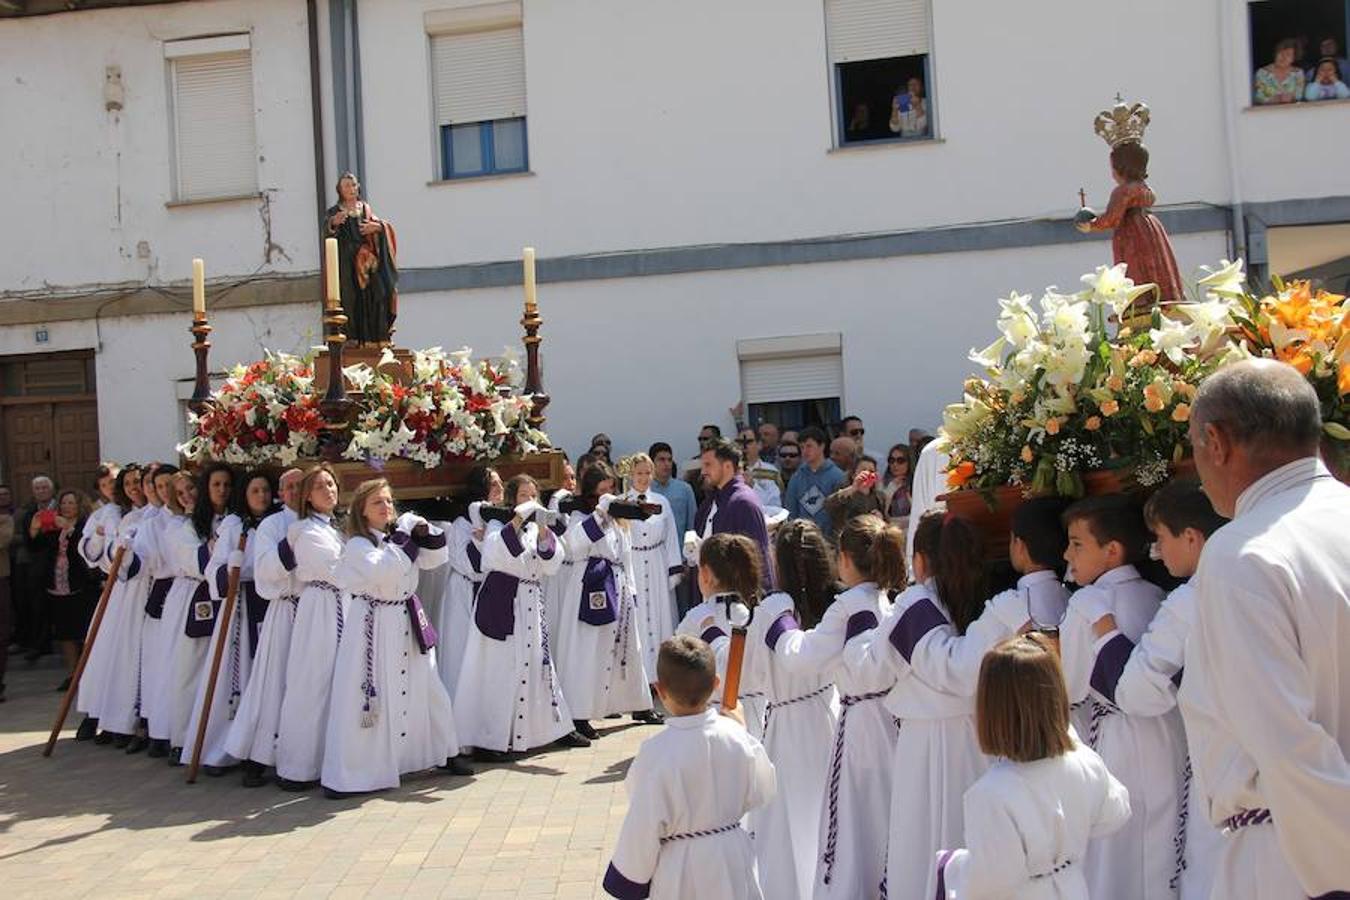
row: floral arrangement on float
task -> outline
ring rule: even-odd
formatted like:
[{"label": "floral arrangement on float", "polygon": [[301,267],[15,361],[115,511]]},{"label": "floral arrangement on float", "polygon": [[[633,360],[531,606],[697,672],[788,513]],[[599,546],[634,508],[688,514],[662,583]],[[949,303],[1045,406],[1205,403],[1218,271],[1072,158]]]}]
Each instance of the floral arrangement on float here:
[{"label": "floral arrangement on float", "polygon": [[948,487],[955,492],[1015,488],[1022,494],[1056,494],[1076,498],[1089,491],[1092,472],[1113,472],[1112,485],[1155,486],[1191,454],[1186,434],[1191,402],[1201,381],[1222,366],[1253,354],[1280,359],[1298,367],[1319,392],[1327,436],[1335,445],[1350,440],[1346,401],[1350,387],[1350,304],[1343,296],[1312,290],[1308,282],[1275,283],[1275,293],[1259,298],[1247,293],[1242,263],[1224,260],[1216,267],[1203,267],[1195,302],[1170,304],[1164,314],[1155,311],[1150,329],[1109,331],[1108,323],[1153,286],[1133,284],[1121,264],[1083,276],[1084,289],[1071,295],[1047,288],[1035,309],[1030,296],[1015,293],[1000,301],[999,340],[970,356],[983,373],[966,381],[963,401],[946,407],[942,432],[949,458]]},{"label": "floral arrangement on float", "polygon": [[345,429],[334,429],[321,412],[323,397],[316,387],[310,360],[268,351],[263,361],[234,368],[202,412],[188,415],[192,437],[177,449],[188,459],[212,458],[245,465],[288,464],[321,453],[321,437],[342,440],[339,458],[376,464],[398,458],[416,461],[428,470],[450,462],[496,458],[505,454],[531,454],[550,446],[546,435],[527,422],[534,398],[519,391],[525,380],[515,355],[508,349],[499,360],[473,360],[470,347],[448,353],[437,347],[412,353],[411,372],[405,374],[393,352],[387,348],[375,366],[359,363],[342,369],[352,407]]}]

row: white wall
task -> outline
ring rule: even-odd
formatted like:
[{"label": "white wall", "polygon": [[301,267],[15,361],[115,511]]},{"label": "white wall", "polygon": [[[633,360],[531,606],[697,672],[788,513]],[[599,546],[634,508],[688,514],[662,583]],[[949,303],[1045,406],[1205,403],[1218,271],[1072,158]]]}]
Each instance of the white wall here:
[{"label": "white wall", "polygon": [[[296,0],[211,0],[0,21],[0,159],[5,159],[5,215],[0,217],[0,241],[9,249],[0,265],[0,291],[104,283],[186,281],[192,256],[205,257],[209,278],[318,269],[305,4]],[[265,259],[261,199],[172,207],[171,138],[163,41],[236,31],[251,31],[259,184],[270,203],[272,260]],[[104,111],[105,67],[121,66],[126,97],[121,113]],[[139,241],[149,242],[149,258],[136,255]]]}]

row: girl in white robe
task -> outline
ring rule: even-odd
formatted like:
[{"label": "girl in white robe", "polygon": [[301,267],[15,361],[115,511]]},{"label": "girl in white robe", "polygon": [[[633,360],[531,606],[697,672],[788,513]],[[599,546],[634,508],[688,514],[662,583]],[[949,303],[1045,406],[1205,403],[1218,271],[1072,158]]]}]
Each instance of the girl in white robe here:
[{"label": "girl in white robe", "polygon": [[454,758],[459,752],[451,701],[435,671],[432,655],[436,636],[415,593],[419,570],[443,565],[448,557],[446,534],[412,512],[396,517],[390,485],[384,478],[360,484],[353,497],[348,529],[351,533],[333,577],[348,597],[349,621],[339,645],[333,673],[321,776],[326,795],[333,797],[397,787],[402,774],[438,767],[460,774],[472,773]]},{"label": "girl in white robe", "polygon": [[637,622],[644,650],[644,663],[649,676],[654,678],[657,655],[662,641],[673,634],[677,618],[674,592],[683,572],[681,541],[668,500],[651,489],[655,466],[647,455],[640,453],[631,458],[631,486],[624,498],[630,501],[661,506],[660,512],[645,520],[636,520],[628,522],[637,610]]},{"label": "girl in white robe", "polygon": [[253,571],[257,593],[269,603],[259,630],[250,675],[229,730],[224,749],[231,757],[243,761],[243,786],[259,787],[265,784],[264,769],[275,764],[275,747],[285,689],[292,630],[296,619],[297,603],[301,589],[293,573],[281,561],[279,546],[286,538],[290,525],[297,521],[295,507],[302,473],[296,468],[282,474],[278,482],[284,505],[263,519],[250,541],[253,546]]},{"label": "girl in white robe", "polygon": [[574,732],[571,712],[561,690],[543,606],[542,579],[558,572],[565,551],[551,530],[526,519],[544,510],[537,502],[537,486],[529,476],[516,476],[506,485],[505,502],[517,509],[517,517],[507,524],[492,523],[484,543],[483,564],[486,574],[478,599],[455,706],[462,741],[490,761],[501,761],[507,753],[524,751],[560,740],[570,746],[587,746],[589,741]]},{"label": "girl in white robe", "polygon": [[348,595],[335,584],[334,573],[344,549],[344,538],[332,516],[338,500],[337,481],[331,469],[322,464],[308,470],[299,488],[297,521],[288,526],[286,538],[277,546],[281,564],[292,573],[300,589],[292,631],[274,753],[277,784],[284,790],[303,791],[319,780],[322,768],[335,658],[348,616]]},{"label": "girl in white robe", "polygon": [[[241,480],[239,496],[235,498],[235,511],[226,516],[219,526],[212,556],[207,567],[206,578],[214,599],[220,606],[209,644],[207,662],[199,678],[192,712],[187,729],[188,753],[195,744],[205,701],[211,663],[218,643],[225,640],[201,753],[201,765],[207,775],[219,775],[240,761],[228,753],[226,746],[229,730],[250,677],[254,653],[248,622],[249,597],[256,595],[256,579],[253,560],[257,549],[257,524],[271,507],[273,491],[270,479],[263,473],[252,473]],[[224,622],[223,607],[232,568],[239,571],[235,603],[228,623]],[[245,546],[240,550],[241,536]]]},{"label": "girl in white robe", "polygon": [[886,592],[903,580],[903,565],[859,566],[840,553],[840,577],[847,589],[836,597],[815,627],[808,631],[792,628],[790,619],[784,620],[771,648],[782,671],[800,676],[815,676],[835,683],[841,709],[833,735],[824,799],[818,814],[817,851],[811,894],[817,898],[872,897],[878,893],[885,874],[888,821],[891,809],[893,748],[896,740],[896,721],[881,703],[896,681],[893,672],[857,670],[845,664],[847,655],[892,607]]},{"label": "girl in white robe", "polygon": [[588,469],[582,485],[582,496],[596,500],[595,511],[578,519],[567,531],[565,553],[576,560],[563,591],[557,635],[558,669],[577,732],[593,741],[598,735],[587,720],[612,714],[652,709],[652,700],[635,619],[635,602],[627,528],[607,515],[615,480],[612,470],[601,464]]},{"label": "girl in white robe", "polygon": [[503,492],[502,481],[496,470],[481,465],[470,472],[465,499],[470,503],[467,514],[456,519],[448,531],[449,551],[449,571],[441,598],[437,620],[438,642],[436,653],[436,664],[439,676],[449,695],[454,699],[467,646],[474,629],[473,621],[475,597],[484,577],[482,554],[484,529],[482,520],[476,513],[481,500],[495,505],[501,503]]},{"label": "girl in white robe", "polygon": [[978,684],[979,734],[983,751],[1000,758],[964,793],[964,847],[938,851],[936,873],[936,896],[951,900],[1090,900],[1083,862],[1089,839],[1104,836],[1120,828],[1130,816],[1129,795],[1093,750],[1077,742],[1069,730],[1069,712],[1062,671],[1051,642],[1039,633],[1013,638],[987,655]]},{"label": "girl in white robe", "polygon": [[[134,562],[139,563],[149,583],[145,602],[138,675],[137,714],[141,721],[148,758],[168,757],[170,748],[166,733],[152,722],[163,723],[158,708],[165,654],[164,644],[167,633],[163,619],[163,607],[175,581],[168,554],[164,552],[166,531],[179,527],[186,519],[186,512],[179,502],[177,487],[179,473],[175,467],[165,465],[155,469],[153,481],[155,493],[159,500],[159,511],[152,516],[148,514],[133,540]],[[127,752],[132,752],[142,741],[133,741]]]},{"label": "girl in white robe", "polygon": [[[160,707],[171,748],[170,763],[176,766],[187,762],[182,758],[185,746],[190,754],[187,731],[202,671],[208,664],[209,637],[219,610],[207,581],[207,570],[220,524],[226,514],[233,485],[232,470],[224,463],[212,463],[203,470],[191,495],[196,503],[185,523],[165,532],[163,547],[175,575],[174,585],[166,599],[163,626],[165,652]],[[180,499],[186,509],[187,496],[181,494],[189,479],[184,475],[178,479]]]}]

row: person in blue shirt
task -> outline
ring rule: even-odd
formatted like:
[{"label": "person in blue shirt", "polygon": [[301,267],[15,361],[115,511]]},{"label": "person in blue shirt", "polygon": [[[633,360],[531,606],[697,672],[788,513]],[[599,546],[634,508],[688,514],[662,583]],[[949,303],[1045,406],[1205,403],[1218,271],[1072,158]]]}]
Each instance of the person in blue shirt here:
[{"label": "person in blue shirt", "polygon": [[801,431],[799,441],[803,463],[792,476],[787,488],[785,505],[791,518],[810,518],[826,534],[832,533],[829,515],[825,507],[825,499],[844,486],[847,480],[845,473],[826,456],[827,437],[819,427],[811,426]]}]

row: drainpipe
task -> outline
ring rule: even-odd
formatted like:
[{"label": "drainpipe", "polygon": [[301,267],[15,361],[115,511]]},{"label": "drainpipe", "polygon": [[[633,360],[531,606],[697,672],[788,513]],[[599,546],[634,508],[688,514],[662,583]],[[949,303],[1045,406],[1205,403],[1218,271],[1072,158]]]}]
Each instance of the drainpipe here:
[{"label": "drainpipe", "polygon": [[[1229,178],[1231,227],[1234,258],[1248,258],[1247,234],[1242,186],[1240,153],[1237,139],[1236,116],[1237,99],[1233,91],[1231,47],[1230,43],[1234,36],[1232,17],[1232,3],[1228,0],[1217,0],[1221,96]],[[1250,259],[1247,271],[1251,272]]]},{"label": "drainpipe", "polygon": [[[309,52],[311,108],[315,187],[316,221],[322,221],[326,208],[326,164],[324,150],[322,104],[320,80],[320,60],[316,0],[306,0]],[[322,230],[318,233],[322,244]]]}]

